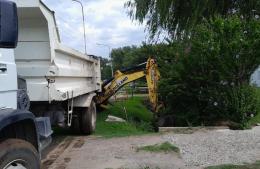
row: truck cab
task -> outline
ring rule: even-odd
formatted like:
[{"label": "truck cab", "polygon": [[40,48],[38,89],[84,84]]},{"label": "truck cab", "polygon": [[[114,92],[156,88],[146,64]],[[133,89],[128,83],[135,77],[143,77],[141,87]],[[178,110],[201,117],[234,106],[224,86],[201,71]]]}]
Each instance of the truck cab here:
[{"label": "truck cab", "polygon": [[20,85],[18,81],[17,68],[15,63],[14,50],[17,46],[18,36],[18,21],[17,8],[15,3],[7,0],[0,0],[0,83],[0,156],[0,168],[9,169],[13,168],[40,169],[40,151],[51,142],[51,130],[50,123],[48,118],[36,118],[29,110],[30,101],[28,99],[26,92],[26,88],[23,88],[22,79]]},{"label": "truck cab", "polygon": [[17,87],[18,89],[17,80],[17,74],[15,62],[14,57],[14,50],[12,49],[6,49],[0,48],[0,83],[1,81],[0,88],[0,109],[8,108],[17,109],[17,100],[16,102],[17,94]]},{"label": "truck cab", "polygon": [[[16,102],[17,95],[17,74],[15,61],[14,54],[14,49],[17,45],[18,29],[18,21],[16,17],[14,16],[15,14],[15,7],[11,5],[7,10],[7,8],[3,8],[3,6],[10,6],[8,5],[2,5],[8,2],[2,2],[1,0],[1,18],[0,22],[1,26],[0,35],[0,83],[1,81],[0,88],[0,109],[7,108],[17,109],[17,100]],[[9,18],[11,19],[13,20],[9,20]]]}]

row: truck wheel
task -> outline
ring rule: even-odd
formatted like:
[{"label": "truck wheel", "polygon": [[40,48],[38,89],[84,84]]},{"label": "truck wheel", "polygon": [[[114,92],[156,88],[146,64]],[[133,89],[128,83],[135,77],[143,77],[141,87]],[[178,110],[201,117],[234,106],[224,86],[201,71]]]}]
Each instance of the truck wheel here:
[{"label": "truck wheel", "polygon": [[70,127],[71,131],[75,134],[81,134],[80,123],[81,116],[82,112],[82,110],[77,108],[78,109],[73,110],[76,116],[75,115],[72,119],[72,123]]},{"label": "truck wheel", "polygon": [[87,134],[87,135],[91,134],[95,131],[96,125],[96,106],[94,101],[92,101],[90,105],[90,107],[86,108],[85,109],[82,113],[81,116],[80,123],[80,127],[81,131],[83,134]]},{"label": "truck wheel", "polygon": [[17,139],[9,139],[0,143],[0,168],[3,169],[40,169],[40,161],[38,153],[34,147],[29,143],[23,140]]}]

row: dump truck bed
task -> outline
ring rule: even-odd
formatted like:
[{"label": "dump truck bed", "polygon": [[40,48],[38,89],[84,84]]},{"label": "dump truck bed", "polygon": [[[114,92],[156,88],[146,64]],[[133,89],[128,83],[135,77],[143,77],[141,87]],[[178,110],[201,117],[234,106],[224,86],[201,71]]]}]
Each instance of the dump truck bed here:
[{"label": "dump truck bed", "polygon": [[16,0],[18,8],[19,24],[19,41],[17,49],[15,49],[15,57],[17,65],[18,73],[21,76],[26,80],[28,93],[31,101],[63,101],[73,97],[75,97],[101,90],[101,83],[100,60],[95,57],[86,55],[63,45],[61,43],[59,34],[55,19],[54,12],[51,10],[39,0]]}]

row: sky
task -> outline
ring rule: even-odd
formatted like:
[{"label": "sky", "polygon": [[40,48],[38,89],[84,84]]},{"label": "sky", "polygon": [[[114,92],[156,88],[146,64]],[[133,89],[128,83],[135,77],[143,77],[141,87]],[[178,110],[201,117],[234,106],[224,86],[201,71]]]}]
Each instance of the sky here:
[{"label": "sky", "polygon": [[[92,54],[97,56],[108,57],[109,55],[109,51],[108,47],[100,46],[96,44],[105,44],[111,46],[111,48],[116,48],[125,46],[130,45],[139,45],[146,40],[147,35],[144,24],[140,24],[131,20],[127,13],[127,9],[123,7],[127,0],[81,0],[84,6],[86,21],[85,28],[86,26],[87,50],[87,54]],[[71,0],[42,0],[49,8],[55,12],[57,22],[61,38],[62,43],[79,51],[84,52],[84,32],[82,20],[82,14],[80,4]]]}]

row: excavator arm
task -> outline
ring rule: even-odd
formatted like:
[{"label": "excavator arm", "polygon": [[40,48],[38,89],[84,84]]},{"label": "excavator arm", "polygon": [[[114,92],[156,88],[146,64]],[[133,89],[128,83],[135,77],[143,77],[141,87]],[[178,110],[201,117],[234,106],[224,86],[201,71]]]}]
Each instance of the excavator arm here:
[{"label": "excavator arm", "polygon": [[151,103],[152,107],[155,112],[157,112],[159,107],[158,104],[158,95],[157,90],[158,86],[158,82],[160,78],[160,74],[158,68],[158,67],[154,59],[149,58],[147,62],[144,63],[129,69],[121,70],[116,71],[113,78],[106,82],[102,85],[102,92],[99,93],[96,98],[96,103],[99,105],[103,104],[108,101],[108,99],[114,95],[118,90],[127,84],[134,81],[139,79],[145,77],[147,82],[149,94],[149,99]]}]

